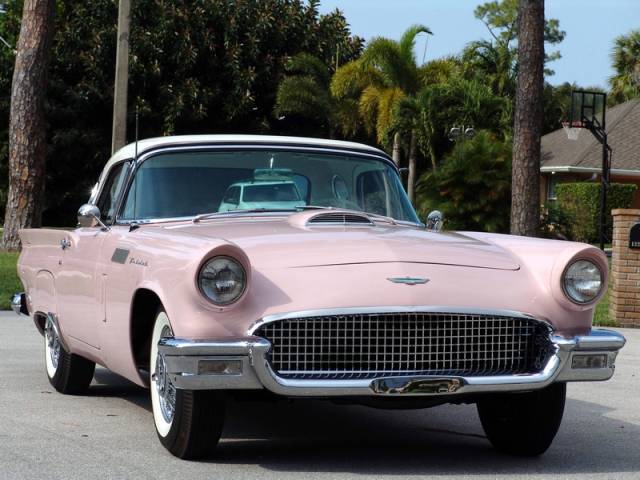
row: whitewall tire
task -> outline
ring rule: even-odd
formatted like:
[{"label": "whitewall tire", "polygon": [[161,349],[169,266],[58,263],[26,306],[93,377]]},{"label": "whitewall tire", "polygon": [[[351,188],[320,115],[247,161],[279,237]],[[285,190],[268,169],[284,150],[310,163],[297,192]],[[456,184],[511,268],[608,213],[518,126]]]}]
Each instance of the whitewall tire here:
[{"label": "whitewall tire", "polygon": [[163,370],[164,364],[162,357],[158,355],[158,343],[161,338],[173,336],[168,317],[164,311],[160,311],[157,315],[155,322],[152,336],[150,362],[151,386],[151,397],[154,420],[157,432],[160,437],[166,437],[169,433],[175,412],[175,395],[176,391]]},{"label": "whitewall tire", "polygon": [[166,312],[161,308],[157,314],[151,339],[150,360],[150,380],[151,400],[155,427],[160,441],[167,450],[179,458],[188,459],[202,458],[211,454],[220,439],[224,418],[226,401],[224,392],[199,390],[195,391],[175,389],[166,370],[165,358],[158,352],[158,342],[163,338],[173,336],[172,329]]},{"label": "whitewall tire", "polygon": [[69,394],[81,394],[86,392],[93,378],[95,367],[95,363],[80,356],[66,351],[62,344],[58,331],[51,319],[47,319],[45,325],[44,339],[45,355],[45,364],[47,377],[52,386],[60,393]]}]

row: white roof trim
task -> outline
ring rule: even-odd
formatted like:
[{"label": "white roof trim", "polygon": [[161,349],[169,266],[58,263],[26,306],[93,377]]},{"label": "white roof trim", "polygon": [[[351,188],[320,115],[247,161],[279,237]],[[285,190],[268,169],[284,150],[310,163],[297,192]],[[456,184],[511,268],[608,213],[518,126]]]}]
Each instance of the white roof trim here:
[{"label": "white roof trim", "polygon": [[[543,173],[552,173],[556,172],[561,173],[601,173],[601,168],[585,167],[563,166],[544,166],[539,170]],[[634,176],[640,177],[640,170],[615,169],[611,169],[611,175],[618,175],[629,176],[636,177]]]},{"label": "white roof trim", "polygon": [[[325,148],[335,147],[345,149],[351,149],[370,152],[374,154],[388,156],[384,152],[377,148],[363,144],[352,142],[314,138],[279,136],[255,135],[185,135],[181,136],[171,136],[143,139],[138,142],[138,155],[140,156],[150,149],[165,146],[183,146],[196,143],[203,144],[235,143],[240,144],[277,144],[294,146],[298,145]],[[105,166],[104,171],[108,170],[114,163],[131,158],[135,155],[135,143],[130,143],[114,153]]]}]

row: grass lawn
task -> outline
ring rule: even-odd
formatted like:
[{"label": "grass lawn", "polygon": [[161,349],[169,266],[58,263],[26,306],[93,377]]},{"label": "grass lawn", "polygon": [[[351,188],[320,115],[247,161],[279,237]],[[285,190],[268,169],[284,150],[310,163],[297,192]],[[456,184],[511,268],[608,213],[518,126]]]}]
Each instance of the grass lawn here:
[{"label": "grass lawn", "polygon": [[10,301],[13,294],[24,290],[18,278],[16,265],[19,253],[13,252],[0,251],[0,310],[5,310],[10,309]]},{"label": "grass lawn", "polygon": [[616,326],[615,320],[609,318],[609,290],[605,295],[602,301],[597,305],[596,310],[594,316],[594,325],[605,326]]},{"label": "grass lawn", "polygon": [[[609,294],[612,287],[612,277],[613,276],[609,275],[609,288],[602,300],[597,306],[594,316],[594,325],[605,326],[616,326],[616,322],[615,319],[609,319]],[[609,268],[611,270],[611,258],[608,258]]]}]

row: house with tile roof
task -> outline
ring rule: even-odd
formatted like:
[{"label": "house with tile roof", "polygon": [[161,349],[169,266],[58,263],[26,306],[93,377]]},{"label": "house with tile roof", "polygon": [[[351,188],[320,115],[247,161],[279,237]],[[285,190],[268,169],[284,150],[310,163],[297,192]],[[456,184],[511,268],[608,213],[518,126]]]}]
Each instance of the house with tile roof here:
[{"label": "house with tile roof", "polygon": [[[541,190],[540,194],[542,203],[555,199],[555,186],[559,183],[589,181],[600,182],[602,159],[602,146],[589,130],[582,130],[577,140],[569,140],[566,133],[562,128],[542,137],[541,148]],[[611,183],[633,183],[638,185],[634,201],[633,208],[640,208],[640,99],[635,99],[608,109],[606,113],[608,142],[612,149]]]}]

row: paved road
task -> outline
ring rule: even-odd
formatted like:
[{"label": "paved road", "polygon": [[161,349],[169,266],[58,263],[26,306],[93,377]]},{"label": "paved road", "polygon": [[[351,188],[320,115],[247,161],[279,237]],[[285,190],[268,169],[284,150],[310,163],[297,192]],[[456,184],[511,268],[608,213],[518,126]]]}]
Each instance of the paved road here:
[{"label": "paved road", "polygon": [[156,440],[147,392],[100,368],[88,397],[65,397],[52,390],[44,374],[42,340],[29,319],[20,319],[11,313],[0,313],[0,478],[22,479],[43,478],[97,478],[244,479],[393,477],[508,478],[640,478],[640,331],[624,330],[629,342],[619,357],[616,377],[607,383],[571,384],[564,421],[552,448],[540,459],[515,459],[495,453],[485,439],[473,406],[447,406],[415,411],[385,411],[356,406],[341,406],[319,401],[299,401],[288,403],[239,402],[231,405],[217,458],[207,462],[184,462],[171,457]]}]

